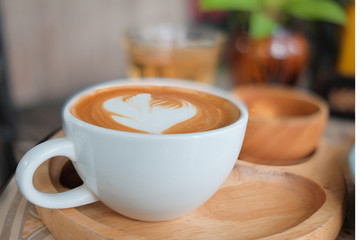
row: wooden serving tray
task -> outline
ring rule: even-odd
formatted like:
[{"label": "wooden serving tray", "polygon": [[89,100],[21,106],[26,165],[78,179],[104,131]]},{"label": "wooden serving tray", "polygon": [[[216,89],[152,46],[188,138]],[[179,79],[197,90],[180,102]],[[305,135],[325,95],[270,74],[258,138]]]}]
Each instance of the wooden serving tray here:
[{"label": "wooden serving tray", "polygon": [[[301,164],[281,167],[258,165],[239,160],[236,164],[231,174],[215,195],[195,211],[180,218],[173,220],[161,222],[143,222],[129,219],[113,211],[100,202],[94,203],[76,208],[62,209],[48,209],[36,206],[38,213],[55,238],[60,239],[183,239],[319,239],[335,239],[340,230],[344,219],[345,183],[341,170],[337,166],[336,155],[327,142],[323,141],[314,155]],[[60,182],[60,176],[63,182],[76,182],[76,172],[72,172],[67,159],[63,157],[56,157],[41,165],[34,176],[34,184],[40,191],[52,193],[67,190]],[[56,137],[63,135],[59,133]]]}]

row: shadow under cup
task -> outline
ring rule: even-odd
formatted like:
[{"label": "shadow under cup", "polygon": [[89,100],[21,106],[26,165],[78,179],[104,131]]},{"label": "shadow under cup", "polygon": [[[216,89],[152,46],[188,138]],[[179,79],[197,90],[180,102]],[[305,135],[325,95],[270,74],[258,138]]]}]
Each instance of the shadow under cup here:
[{"label": "shadow under cup", "polygon": [[[37,205],[48,208],[64,208],[80,206],[99,200],[115,211],[129,218],[146,221],[161,221],[176,218],[192,211],[201,205],[212,196],[226,179],[235,164],[243,142],[248,116],[247,109],[241,102],[231,99],[228,93],[212,87],[190,82],[166,80],[152,80],[148,79],[143,81],[114,81],[98,85],[84,90],[73,97],[67,102],[63,110],[63,126],[65,138],[61,139],[50,140],[36,147],[23,157],[17,176],[18,185],[25,197]],[[150,134],[130,132],[125,132],[104,128],[89,124],[76,118],[70,113],[69,109],[81,96],[96,89],[121,85],[155,85],[188,88],[210,93],[230,100],[241,112],[240,117],[233,123],[227,126],[213,130],[202,132],[178,134]],[[33,152],[52,144],[64,143],[70,152],[63,155],[60,144],[54,157],[64,155],[69,157],[84,184],[78,187],[63,193],[61,201],[57,200],[58,193],[50,196],[32,190],[33,186],[23,176],[22,172],[26,172],[26,166]],[[46,159],[37,160],[39,165]],[[85,200],[81,200],[83,195]]]}]

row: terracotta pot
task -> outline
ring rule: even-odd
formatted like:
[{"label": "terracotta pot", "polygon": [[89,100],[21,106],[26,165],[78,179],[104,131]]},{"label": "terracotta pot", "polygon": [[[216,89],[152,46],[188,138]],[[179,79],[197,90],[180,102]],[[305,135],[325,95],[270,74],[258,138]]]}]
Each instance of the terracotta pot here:
[{"label": "terracotta pot", "polygon": [[306,65],[308,57],[308,43],[305,37],[300,33],[287,31],[282,29],[275,32],[272,37],[259,40],[253,40],[244,32],[236,32],[230,41],[229,64],[230,70],[233,80],[236,85],[247,83],[280,83],[290,85],[295,84],[300,74],[304,69]]}]

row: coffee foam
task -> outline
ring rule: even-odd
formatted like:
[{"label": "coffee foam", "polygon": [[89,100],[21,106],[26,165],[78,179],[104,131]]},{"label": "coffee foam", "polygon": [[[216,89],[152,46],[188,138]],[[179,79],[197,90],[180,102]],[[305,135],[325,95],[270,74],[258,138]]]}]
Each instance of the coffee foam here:
[{"label": "coffee foam", "polygon": [[108,111],[113,113],[112,118],[120,124],[139,130],[151,133],[162,133],[162,132],[178,123],[182,122],[191,118],[197,113],[197,108],[187,101],[180,101],[177,103],[169,102],[165,100],[153,100],[150,93],[143,93],[133,96],[119,97],[110,99],[103,103],[103,107]]},{"label": "coffee foam", "polygon": [[117,86],[96,90],[83,96],[70,108],[70,112],[79,119],[94,125],[121,131],[166,134],[198,132],[206,131],[223,127],[235,122],[240,117],[240,111],[234,104],[227,100],[208,93],[183,88],[162,86]]}]

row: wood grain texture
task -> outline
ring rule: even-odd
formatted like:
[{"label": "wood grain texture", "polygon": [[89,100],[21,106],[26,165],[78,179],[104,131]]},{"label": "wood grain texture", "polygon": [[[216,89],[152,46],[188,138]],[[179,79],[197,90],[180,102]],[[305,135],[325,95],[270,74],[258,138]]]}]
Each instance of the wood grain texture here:
[{"label": "wood grain texture", "polygon": [[[49,209],[36,207],[43,221],[57,239],[275,239],[335,239],[340,230],[343,221],[345,184],[341,170],[337,166],[336,154],[324,139],[313,157],[302,164],[280,167],[259,165],[238,160],[231,174],[215,195],[195,211],[175,220],[160,222],[144,222],[132,220],[118,214],[99,202],[75,208],[63,209]],[[47,192],[59,192],[67,190],[59,182],[61,168],[69,160],[57,157],[45,162],[37,171],[34,177],[34,183],[38,189]]]},{"label": "wood grain texture", "polygon": [[259,86],[241,86],[233,90],[232,93],[247,104],[249,113],[249,119],[242,149],[239,158],[254,163],[272,165],[290,165],[297,162],[301,162],[316,150],[321,139],[328,119],[328,109],[327,105],[323,100],[311,93],[299,89],[261,85]]}]

